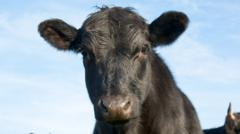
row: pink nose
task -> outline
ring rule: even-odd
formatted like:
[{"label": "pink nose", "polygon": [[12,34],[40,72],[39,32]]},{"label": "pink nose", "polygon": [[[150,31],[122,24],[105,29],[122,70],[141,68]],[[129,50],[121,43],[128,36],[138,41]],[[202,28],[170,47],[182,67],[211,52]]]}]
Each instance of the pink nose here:
[{"label": "pink nose", "polygon": [[99,100],[99,101],[98,105],[103,116],[106,121],[108,122],[123,121],[128,120],[132,111],[132,103],[128,97],[112,96],[106,96]]}]

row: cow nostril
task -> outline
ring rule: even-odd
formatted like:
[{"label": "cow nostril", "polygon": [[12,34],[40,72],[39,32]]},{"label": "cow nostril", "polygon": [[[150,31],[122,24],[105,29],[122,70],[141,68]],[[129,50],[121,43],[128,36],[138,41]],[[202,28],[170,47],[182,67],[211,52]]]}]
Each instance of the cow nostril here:
[{"label": "cow nostril", "polygon": [[124,104],[123,108],[124,110],[128,110],[131,104],[131,101],[129,100]]},{"label": "cow nostril", "polygon": [[101,108],[103,112],[107,113],[108,111],[108,109],[104,104],[102,100],[100,100],[100,108]]}]

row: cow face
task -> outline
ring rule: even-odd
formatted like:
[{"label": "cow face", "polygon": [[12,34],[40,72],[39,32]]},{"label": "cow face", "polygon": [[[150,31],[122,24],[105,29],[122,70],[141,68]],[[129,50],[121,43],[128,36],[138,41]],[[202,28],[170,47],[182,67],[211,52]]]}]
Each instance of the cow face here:
[{"label": "cow face", "polygon": [[70,50],[82,53],[85,70],[86,83],[90,99],[94,106],[95,116],[97,120],[113,124],[120,124],[125,123],[140,116],[141,114],[141,107],[148,94],[151,89],[151,73],[152,75],[151,68],[152,67],[151,60],[155,55],[152,48],[161,45],[169,44],[175,41],[181,33],[183,33],[187,26],[188,22],[187,16],[183,13],[172,11],[164,13],[150,24],[148,25],[145,20],[130,9],[117,7],[111,8],[103,8],[99,11],[90,15],[90,17],[83,23],[82,27],[78,30],[61,20],[57,19],[46,20],[39,25],[39,31],[42,37],[54,47],[60,50]]}]

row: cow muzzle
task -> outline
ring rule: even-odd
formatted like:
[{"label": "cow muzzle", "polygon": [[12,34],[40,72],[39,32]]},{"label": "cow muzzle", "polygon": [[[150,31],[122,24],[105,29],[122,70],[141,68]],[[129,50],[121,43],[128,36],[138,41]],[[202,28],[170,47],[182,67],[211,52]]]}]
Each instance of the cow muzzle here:
[{"label": "cow muzzle", "polygon": [[127,122],[131,119],[131,117],[133,110],[133,102],[130,97],[116,96],[103,96],[98,102],[98,106],[102,116],[105,122],[112,124],[123,124]]}]

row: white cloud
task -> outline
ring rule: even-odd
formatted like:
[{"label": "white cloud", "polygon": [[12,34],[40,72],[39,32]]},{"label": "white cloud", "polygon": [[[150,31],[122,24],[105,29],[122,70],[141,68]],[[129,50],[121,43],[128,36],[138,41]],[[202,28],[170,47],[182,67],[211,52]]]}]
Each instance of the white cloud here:
[{"label": "white cloud", "polygon": [[199,6],[198,6],[197,2],[195,2],[192,0],[172,0],[172,3],[177,6],[182,5],[186,8],[191,9],[191,11],[195,12],[199,12],[200,10]]},{"label": "white cloud", "polygon": [[31,76],[11,74],[5,74],[1,72],[0,80],[1,82],[0,84],[2,88],[0,90],[1,94],[1,101],[0,105],[1,109],[0,114],[0,121],[1,127],[0,132],[4,132],[4,128],[10,128],[12,133],[26,133],[32,131],[38,133],[46,133],[50,132],[55,133],[65,134],[72,133],[70,134],[85,133],[91,133],[94,126],[94,118],[92,106],[90,102],[86,91],[83,77],[78,77],[75,79],[67,76],[65,77],[67,80],[59,78],[55,78],[50,76]]},{"label": "white cloud", "polygon": [[211,82],[223,83],[227,84],[234,83],[238,83],[240,80],[240,70],[239,72],[240,64],[240,60],[236,58],[237,59],[233,58],[222,57],[219,55],[213,54],[215,53],[209,49],[211,48],[205,47],[209,44],[203,44],[199,41],[195,40],[192,38],[188,36],[183,36],[177,43],[172,46],[168,48],[161,48],[159,49],[159,53],[163,54],[165,58],[172,65],[171,67],[173,71],[177,74],[175,75],[183,78],[196,79],[200,79],[205,80]]},{"label": "white cloud", "polygon": [[[62,16],[62,19],[66,20],[78,27],[81,25],[81,21],[87,14],[83,17],[84,12],[75,14],[78,9],[71,9],[70,7],[58,6],[54,8],[53,3],[45,7],[46,10],[35,10],[31,12],[27,12],[17,15],[12,12],[0,12],[0,60],[2,61],[0,64],[0,101],[0,133],[12,134],[33,132],[46,134],[50,132],[60,134],[75,134],[82,133],[87,134],[92,132],[94,125],[94,118],[92,106],[89,100],[84,82],[84,71],[82,70],[80,57],[75,55],[65,54],[58,52],[45,43],[40,37],[37,31],[37,25],[42,21],[50,18]],[[48,62],[43,62],[40,60],[45,60]],[[55,66],[53,62],[59,62],[55,64]],[[30,70],[31,73],[26,73]]]}]

